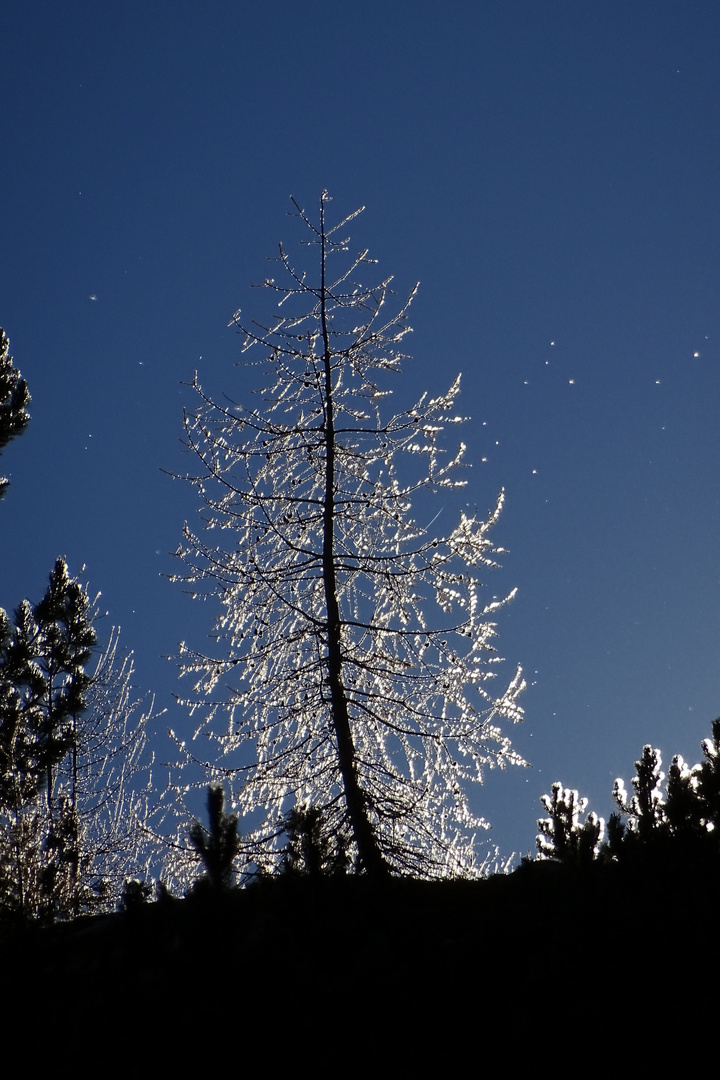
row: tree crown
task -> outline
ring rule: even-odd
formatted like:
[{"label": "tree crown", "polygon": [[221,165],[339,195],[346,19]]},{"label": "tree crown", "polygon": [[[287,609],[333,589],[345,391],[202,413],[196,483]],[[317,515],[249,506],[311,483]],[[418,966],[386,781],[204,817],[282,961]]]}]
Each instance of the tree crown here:
[{"label": "tree crown", "polygon": [[438,535],[412,517],[412,499],[467,483],[458,475],[466,447],[448,455],[442,441],[445,430],[462,422],[456,410],[459,375],[439,397],[422,394],[411,408],[385,415],[390,392],[383,380],[400,371],[410,301],[390,312],[390,277],[371,287],[360,284],[357,273],[371,263],[366,250],[351,258],[344,230],[356,213],[331,228],[326,223],[327,192],[322,194],[318,224],[294,203],[316,257],[314,270],[299,271],[281,245],[277,259],[283,277],[266,279],[263,286],[277,301],[278,315],[264,324],[232,319],[243,336],[243,352],[272,373],[256,405],[214,401],[194,379],[200,407],[185,417],[186,440],[200,467],[188,477],[200,494],[205,531],[184,530],[182,579],[195,594],[216,596],[221,603],[215,656],[182,647],[182,673],[195,675],[195,693],[187,703],[204,716],[195,731],[218,744],[219,757],[207,763],[213,779],[228,779],[241,812],[266,811],[248,842],[259,860],[276,848],[283,815],[293,804],[320,810],[327,835],[340,839],[366,869],[374,864],[424,874],[465,871],[474,867],[473,835],[487,824],[469,810],[466,782],[482,780],[486,768],[523,763],[499,723],[522,719],[518,697],[524,686],[519,669],[500,693],[494,691],[496,614],[511,596],[482,602],[478,572],[495,567],[502,550],[489,537],[502,508],[502,493],[486,521],[464,513],[452,531]]}]

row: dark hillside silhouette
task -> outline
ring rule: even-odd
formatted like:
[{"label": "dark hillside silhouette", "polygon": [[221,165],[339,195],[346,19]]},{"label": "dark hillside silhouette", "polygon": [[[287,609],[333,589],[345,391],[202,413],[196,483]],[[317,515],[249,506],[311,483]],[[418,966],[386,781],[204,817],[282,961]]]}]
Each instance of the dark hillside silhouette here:
[{"label": "dark hillside silhouette", "polygon": [[[4,943],[3,968],[17,1010],[25,992],[46,982],[70,989],[65,1006],[97,1032],[109,1032],[128,1008],[157,1047],[170,1038],[184,1042],[183,1019],[217,1007],[240,1034],[244,1064],[277,1063],[309,1072],[351,1061],[354,1068],[415,1067],[476,1068],[487,1047],[510,1038],[514,1061],[533,1057],[545,1026],[561,1025],[563,1052],[589,1054],[594,1030],[622,1020],[654,1032],[671,1005],[674,1035],[715,1018],[715,998],[700,982],[700,972],[715,971],[720,957],[713,929],[720,895],[717,867],[610,866],[598,863],[581,873],[551,862],[526,864],[513,874],[476,882],[424,882],[398,878],[379,884],[363,876],[319,877],[282,875],[253,887],[139,905],[120,915],[88,918],[11,938]],[[653,975],[647,986],[642,964],[652,964]]]}]

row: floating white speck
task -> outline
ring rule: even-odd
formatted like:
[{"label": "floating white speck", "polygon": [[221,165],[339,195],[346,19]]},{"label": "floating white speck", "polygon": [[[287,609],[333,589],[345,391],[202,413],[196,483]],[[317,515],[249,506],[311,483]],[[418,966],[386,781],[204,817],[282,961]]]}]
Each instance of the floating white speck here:
[{"label": "floating white speck", "polygon": [[700,353],[696,351],[696,352],[693,353],[693,357],[695,358],[699,358],[700,354]]},{"label": "floating white speck", "polygon": [[575,383],[575,380],[571,378],[570,380],[569,378],[569,384],[571,384],[571,385]]},{"label": "floating white speck", "polygon": [[97,295],[95,294],[91,294],[88,299],[91,301],[97,301]]}]

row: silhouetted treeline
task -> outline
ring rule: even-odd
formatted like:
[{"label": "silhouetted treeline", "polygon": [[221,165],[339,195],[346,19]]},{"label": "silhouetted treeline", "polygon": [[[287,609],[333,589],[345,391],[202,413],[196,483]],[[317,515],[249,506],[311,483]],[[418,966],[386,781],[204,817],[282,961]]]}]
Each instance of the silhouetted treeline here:
[{"label": "silhouetted treeline", "polygon": [[675,755],[666,776],[663,771],[660,751],[646,744],[639,760],[635,762],[635,775],[632,779],[632,795],[628,794],[625,783],[620,777],[615,782],[612,795],[617,808],[606,823],[592,811],[584,817],[588,800],[580,797],[577,790],[565,788],[560,781],[553,784],[551,794],[541,798],[549,817],[538,820],[537,846],[540,859],[548,859],[578,868],[597,862],[603,864],[620,863],[625,864],[656,859],[683,862],[699,860],[713,864],[720,860],[720,718],[712,723],[712,736],[701,743],[703,761],[689,767],[680,755]]}]

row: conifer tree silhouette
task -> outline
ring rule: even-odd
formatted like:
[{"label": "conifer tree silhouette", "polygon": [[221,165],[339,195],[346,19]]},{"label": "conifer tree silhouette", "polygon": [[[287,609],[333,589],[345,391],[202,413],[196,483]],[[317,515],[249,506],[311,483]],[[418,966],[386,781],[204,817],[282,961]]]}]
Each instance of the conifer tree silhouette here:
[{"label": "conifer tree silhouette", "polygon": [[200,880],[216,891],[224,891],[232,886],[234,879],[233,863],[239,847],[237,814],[225,814],[225,795],[222,785],[209,785],[207,795],[207,808],[209,824],[207,829],[198,820],[192,823],[189,830],[189,836],[192,846],[200,857],[206,874]]},{"label": "conifer tree silhouette", "polygon": [[[0,699],[5,706],[0,714],[0,788],[2,825],[2,865],[7,905],[21,913],[53,918],[59,913],[67,913],[69,899],[77,890],[79,859],[75,780],[77,773],[75,726],[87,704],[86,695],[91,679],[85,669],[96,641],[90,601],[85,590],[69,576],[66,561],[57,559],[44,597],[34,607],[25,599],[16,610],[14,628],[3,611],[0,657]],[[57,768],[67,754],[71,758],[69,788],[56,794]]]},{"label": "conifer tree silhouette", "polygon": [[282,866],[282,872],[292,874],[301,874],[314,877],[344,873],[348,868],[349,860],[341,838],[326,835],[323,825],[323,815],[317,807],[306,808],[294,807],[285,818],[285,831],[288,841]]},{"label": "conifer tree silhouette", "polygon": [[662,787],[665,775],[661,770],[662,760],[660,751],[649,745],[644,746],[640,759],[635,762],[636,775],[632,780],[634,795],[629,799],[622,778],[616,779],[613,790],[613,798],[621,812],[628,816],[628,835],[646,845],[659,835],[659,831],[665,822],[664,802]]},{"label": "conifer tree silhouette", "polygon": [[[3,329],[0,327],[0,450],[4,449],[9,442],[24,431],[30,419],[27,409],[31,401],[26,382],[18,369],[14,367],[13,360],[9,352],[9,340]],[[0,477],[0,500],[6,493],[10,483],[7,479]]]},{"label": "conifer tree silhouette", "polygon": [[586,866],[596,858],[604,832],[604,821],[594,813],[590,813],[584,823],[579,820],[586,809],[588,800],[580,797],[577,789],[565,789],[559,780],[552,785],[552,795],[542,795],[541,801],[549,815],[547,819],[539,819],[537,823],[539,831],[536,842],[541,857],[551,859],[576,867]]},{"label": "conifer tree silhouette", "polygon": [[698,768],[697,780],[698,796],[701,801],[705,820],[712,825],[716,835],[720,837],[720,718],[713,720],[712,729],[712,736],[701,743],[704,760]]}]

